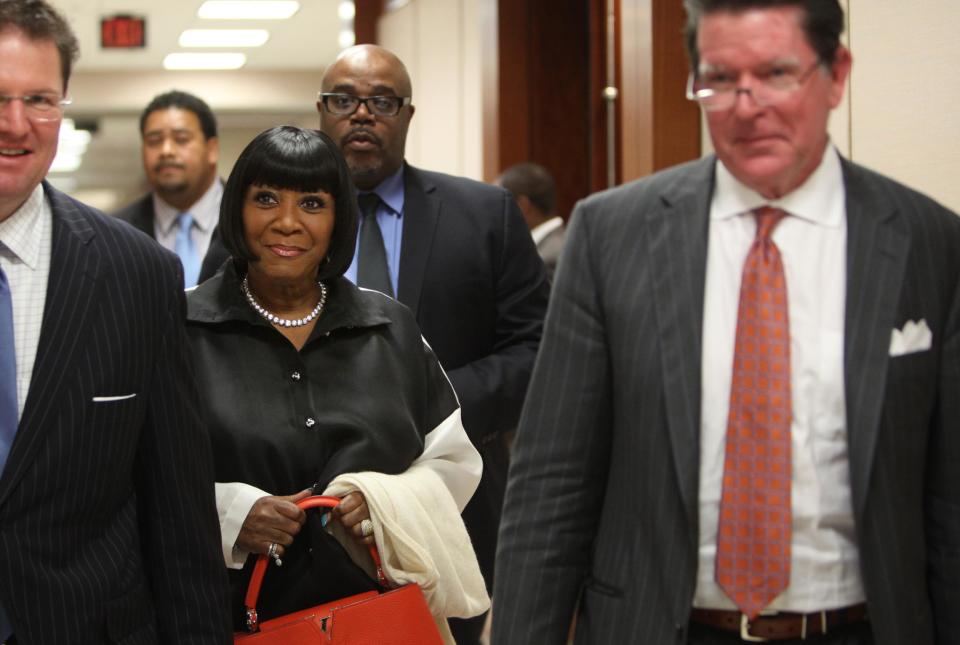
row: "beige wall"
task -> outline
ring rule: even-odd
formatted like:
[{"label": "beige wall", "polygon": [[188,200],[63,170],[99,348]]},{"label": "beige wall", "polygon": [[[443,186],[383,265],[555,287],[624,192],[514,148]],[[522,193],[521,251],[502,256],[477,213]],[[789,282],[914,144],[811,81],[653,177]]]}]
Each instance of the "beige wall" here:
[{"label": "beige wall", "polygon": [[481,179],[483,168],[482,105],[482,81],[481,76],[479,0],[412,0],[398,8],[387,11],[379,22],[378,42],[396,53],[406,64],[413,83],[413,103],[416,109],[408,137],[406,152],[407,159],[415,165],[434,170]]},{"label": "beige wall", "polygon": [[854,160],[895,178],[935,198],[960,213],[960,81],[957,70],[960,50],[957,28],[960,23],[960,2],[951,0],[849,0],[849,28],[854,64],[850,88],[850,151]]}]

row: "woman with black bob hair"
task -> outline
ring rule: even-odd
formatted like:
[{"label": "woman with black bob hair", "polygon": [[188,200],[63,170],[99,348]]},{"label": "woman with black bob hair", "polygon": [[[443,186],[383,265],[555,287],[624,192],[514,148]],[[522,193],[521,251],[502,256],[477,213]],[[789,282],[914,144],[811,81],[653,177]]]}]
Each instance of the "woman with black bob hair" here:
[{"label": "woman with black bob hair", "polygon": [[363,546],[385,531],[361,491],[349,492],[334,512],[332,525],[315,513],[305,514],[294,503],[311,494],[321,494],[337,476],[368,472],[402,476],[415,471],[436,478],[461,511],[477,487],[482,461],[463,431],[457,399],[433,353],[423,341],[412,314],[400,303],[378,292],[359,289],[342,276],[351,263],[356,243],[357,211],[355,192],[344,160],[334,141],[319,131],[281,125],[260,134],[242,151],[225,186],[218,225],[231,258],[216,275],[188,294],[188,330],[194,352],[198,384],[213,450],[223,554],[230,571],[236,628],[243,626],[243,597],[256,554],[269,554],[283,567],[269,567],[258,605],[261,620],[376,588],[378,584],[349,558],[344,547],[329,531]]}]

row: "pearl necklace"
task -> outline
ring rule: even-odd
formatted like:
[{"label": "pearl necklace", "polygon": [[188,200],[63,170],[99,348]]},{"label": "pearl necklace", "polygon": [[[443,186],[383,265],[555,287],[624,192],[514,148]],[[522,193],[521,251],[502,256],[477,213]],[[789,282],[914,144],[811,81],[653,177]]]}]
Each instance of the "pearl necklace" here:
[{"label": "pearl necklace", "polygon": [[268,311],[256,301],[249,288],[247,275],[242,282],[241,287],[248,303],[254,311],[270,323],[285,327],[297,327],[306,325],[313,321],[321,312],[324,307],[327,295],[327,287],[323,282],[317,281],[321,291],[318,303],[308,315],[300,319],[284,319]]}]

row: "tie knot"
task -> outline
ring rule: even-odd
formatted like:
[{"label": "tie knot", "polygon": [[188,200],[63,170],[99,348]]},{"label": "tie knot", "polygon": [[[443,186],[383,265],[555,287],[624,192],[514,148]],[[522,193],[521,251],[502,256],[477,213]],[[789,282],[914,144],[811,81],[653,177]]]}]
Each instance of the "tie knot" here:
[{"label": "tie knot", "polygon": [[368,193],[362,193],[358,195],[358,203],[361,214],[365,217],[372,215],[374,215],[381,200],[377,194],[373,192]]},{"label": "tie knot", "polygon": [[183,212],[178,215],[177,222],[178,227],[181,232],[189,232],[193,224],[194,220],[192,216],[189,212]]},{"label": "tie knot", "polygon": [[757,223],[756,239],[769,240],[773,230],[777,225],[788,214],[780,209],[766,206],[755,209],[753,212]]}]

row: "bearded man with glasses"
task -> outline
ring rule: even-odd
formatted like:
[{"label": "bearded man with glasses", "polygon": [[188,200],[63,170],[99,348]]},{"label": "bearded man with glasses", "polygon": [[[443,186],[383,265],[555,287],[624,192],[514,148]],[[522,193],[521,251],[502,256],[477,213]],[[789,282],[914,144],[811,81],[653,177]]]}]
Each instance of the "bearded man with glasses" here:
[{"label": "bearded man with glasses", "polygon": [[[515,200],[504,189],[459,177],[418,169],[404,161],[406,134],[414,112],[411,81],[404,65],[393,53],[373,45],[361,45],[345,50],[324,74],[317,103],[322,130],[340,146],[357,189],[362,217],[355,260],[345,275],[359,285],[389,293],[412,310],[423,333],[446,372],[460,401],[465,429],[482,456],[485,469],[478,489],[462,514],[488,586],[492,584],[496,539],[508,465],[507,437],[515,430],[539,343],[549,287],[544,269]],[[450,622],[456,641],[464,645],[477,644],[485,616],[474,619]],[[369,396],[391,396],[371,385]]]},{"label": "bearded man with glasses", "polygon": [[762,641],[840,645],[956,644],[960,628],[960,283],[960,217],[923,195],[842,158],[828,140],[827,118],[841,100],[853,59],[840,40],[845,16],[838,0],[686,0],[691,75],[687,95],[702,106],[716,154],[588,198],[575,210],[514,452],[498,552],[493,639],[499,645],[564,642],[572,613],[579,606],[576,643],[717,644]]},{"label": "bearded man with glasses", "polygon": [[78,53],[76,38],[61,15],[43,0],[0,0],[0,643],[229,643],[228,592],[220,548],[209,448],[200,420],[183,320],[185,312],[182,272],[177,258],[128,225],[75,201],[43,181],[55,155],[70,71]]}]

